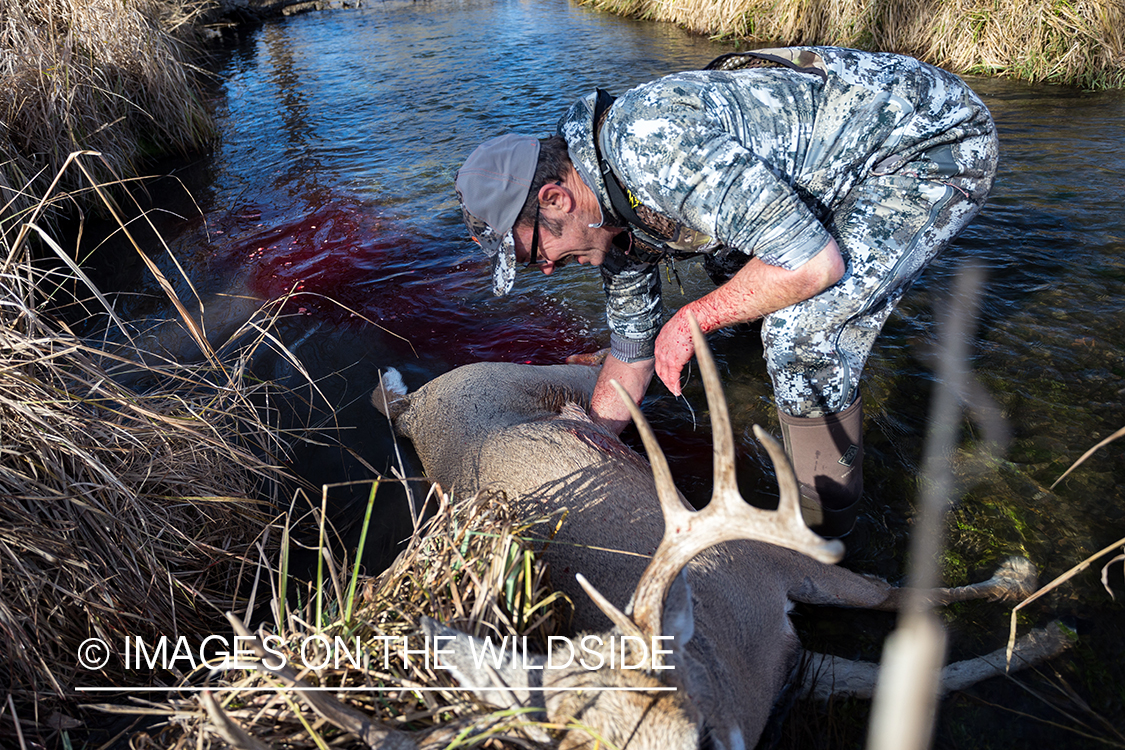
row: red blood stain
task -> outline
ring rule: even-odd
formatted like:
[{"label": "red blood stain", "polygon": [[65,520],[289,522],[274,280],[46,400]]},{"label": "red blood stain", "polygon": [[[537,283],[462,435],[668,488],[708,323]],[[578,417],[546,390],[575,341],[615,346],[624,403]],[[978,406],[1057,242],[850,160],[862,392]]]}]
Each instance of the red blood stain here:
[{"label": "red blood stain", "polygon": [[339,326],[377,325],[393,334],[386,341],[403,352],[435,351],[453,365],[485,360],[545,364],[562,362],[567,355],[597,349],[597,343],[584,329],[584,322],[547,300],[516,296],[502,300],[480,299],[480,289],[490,270],[483,257],[478,261],[462,261],[463,251],[445,238],[423,238],[407,232],[366,205],[329,195],[305,196],[313,205],[292,218],[259,206],[238,206],[212,228],[215,233],[237,238],[222,260],[232,266],[227,272],[246,274],[251,293],[270,299],[288,298],[285,312],[319,317]]}]

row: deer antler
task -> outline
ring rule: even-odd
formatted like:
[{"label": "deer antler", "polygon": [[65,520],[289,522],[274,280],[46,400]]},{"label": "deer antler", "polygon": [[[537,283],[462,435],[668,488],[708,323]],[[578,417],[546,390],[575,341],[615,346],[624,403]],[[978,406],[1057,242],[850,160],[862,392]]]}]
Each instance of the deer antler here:
[{"label": "deer antler", "polygon": [[777,511],[762,510],[749,505],[738,492],[735,471],[734,444],[728,413],[718,373],[705,338],[694,317],[689,316],[695,350],[712,416],[714,452],[714,488],[711,502],[701,511],[687,510],[679,499],[665,458],[649,425],[637,406],[618,383],[613,382],[637,426],[649,456],[665,521],[664,537],[634,592],[632,619],[643,632],[652,636],[661,634],[664,601],[669,587],[682,568],[695,556],[709,547],[725,541],[756,540],[795,550],[826,563],[837,563],[843,555],[843,544],[838,540],[827,541],[812,532],[803,521],[800,510],[798,485],[791,464],[777,441],[755,425],[755,435],[766,447],[777,471],[780,497]]},{"label": "deer antler", "polygon": [[612,621],[624,635],[635,636],[645,641],[645,634],[634,622],[603,595],[581,574],[576,574],[576,579],[585,592],[599,609]]}]

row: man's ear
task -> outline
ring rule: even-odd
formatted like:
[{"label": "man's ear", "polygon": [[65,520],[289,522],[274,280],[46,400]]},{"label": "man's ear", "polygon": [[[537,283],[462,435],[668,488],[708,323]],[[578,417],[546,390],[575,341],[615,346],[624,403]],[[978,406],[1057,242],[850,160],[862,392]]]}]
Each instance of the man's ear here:
[{"label": "man's ear", "polygon": [[437,669],[448,669],[463,688],[469,689],[483,702],[503,709],[522,708],[538,709],[527,717],[534,721],[546,721],[544,693],[541,689],[545,657],[523,651],[524,641],[513,636],[488,640],[476,638],[447,627],[430,618],[422,618],[422,626],[428,646],[432,651]]},{"label": "man's ear", "polygon": [[541,187],[538,194],[538,199],[541,207],[547,207],[556,209],[563,213],[569,213],[573,211],[577,204],[575,197],[571,189],[555,182],[548,182]]}]

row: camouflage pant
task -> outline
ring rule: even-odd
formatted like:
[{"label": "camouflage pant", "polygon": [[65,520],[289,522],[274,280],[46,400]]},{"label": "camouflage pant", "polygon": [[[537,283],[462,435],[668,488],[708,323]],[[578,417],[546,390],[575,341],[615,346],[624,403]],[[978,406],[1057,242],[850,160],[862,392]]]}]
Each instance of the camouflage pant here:
[{"label": "camouflage pant", "polygon": [[[810,299],[764,317],[761,333],[778,408],[793,416],[815,416],[842,411],[854,401],[862,368],[882,327],[908,288],[924,269],[978,213],[992,185],[997,157],[997,139],[990,126],[983,133],[932,148],[888,174],[872,173],[850,193],[825,224],[837,242],[848,268],[843,278],[831,288]],[[712,266],[708,270],[728,276],[730,269]]]}]

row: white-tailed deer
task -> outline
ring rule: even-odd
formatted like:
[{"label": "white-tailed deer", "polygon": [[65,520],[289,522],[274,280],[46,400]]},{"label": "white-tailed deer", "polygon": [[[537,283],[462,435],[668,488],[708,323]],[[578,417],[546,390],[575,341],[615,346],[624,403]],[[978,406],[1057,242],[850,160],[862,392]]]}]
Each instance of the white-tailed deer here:
[{"label": "white-tailed deer", "polygon": [[[431,621],[426,623],[428,635],[450,637],[442,658],[463,685],[474,688],[481,700],[502,707],[537,707],[552,722],[572,725],[561,746],[578,747],[598,740],[620,748],[695,748],[706,739],[712,748],[753,748],[802,651],[788,615],[793,602],[890,610],[899,607],[905,591],[833,565],[843,554],[843,544],[815,536],[801,520],[796,479],[778,442],[755,426],[775,465],[781,492],[778,511],[762,511],[747,504],[737,492],[731,428],[717,372],[701,333],[696,330],[696,349],[713,421],[715,492],[707,508],[694,512],[675,489],[664,457],[640,410],[632,411],[651,461],[651,468],[614,436],[592,423],[584,407],[597,373],[582,366],[531,367],[493,363],[464,366],[401,398],[377,390],[372,400],[415,445],[430,478],[461,496],[486,488],[501,491],[531,518],[566,509],[566,519],[543,555],[551,566],[554,584],[575,601],[575,629],[599,635],[568,642],[576,658],[563,668],[559,656],[483,663],[483,643]],[[1034,588],[1034,567],[1024,559],[1011,559],[988,582],[931,592],[935,605],[972,598],[1011,599]],[[847,672],[848,692],[864,695],[876,670],[854,669],[844,660],[821,659],[816,663]],[[1021,644],[1038,658],[1062,649],[1063,637],[1036,635]],[[982,661],[985,676],[999,672]]]}]

